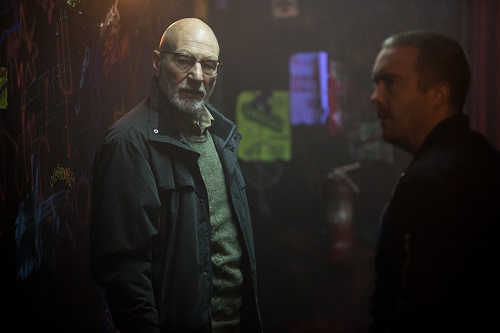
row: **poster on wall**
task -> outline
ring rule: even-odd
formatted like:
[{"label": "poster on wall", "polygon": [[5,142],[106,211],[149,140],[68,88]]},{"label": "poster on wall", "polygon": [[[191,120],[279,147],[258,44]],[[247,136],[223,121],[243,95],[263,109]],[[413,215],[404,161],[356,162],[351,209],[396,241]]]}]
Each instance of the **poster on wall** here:
[{"label": "poster on wall", "polygon": [[291,158],[291,135],[289,113],[289,93],[285,90],[264,91],[260,90],[241,91],[238,96],[236,108],[236,121],[238,130],[244,138],[241,142],[238,152],[238,157],[244,161],[262,161],[266,162],[277,161],[289,161]]},{"label": "poster on wall", "polygon": [[291,125],[306,125],[325,124],[329,116],[329,89],[328,85],[329,81],[329,64],[327,52],[306,52],[296,53],[291,56],[289,60],[289,73],[290,77],[289,84],[290,106]]}]

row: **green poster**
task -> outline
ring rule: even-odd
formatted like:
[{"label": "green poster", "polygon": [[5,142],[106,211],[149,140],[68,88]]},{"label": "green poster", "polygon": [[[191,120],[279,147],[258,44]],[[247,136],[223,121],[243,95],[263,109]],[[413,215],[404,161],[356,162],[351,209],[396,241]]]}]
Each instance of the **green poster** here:
[{"label": "green poster", "polygon": [[264,91],[256,90],[254,91],[242,91],[238,96],[236,108],[236,121],[238,129],[243,137],[239,147],[238,156],[242,161],[289,161],[291,158],[291,132],[289,114],[289,94],[287,90]]}]

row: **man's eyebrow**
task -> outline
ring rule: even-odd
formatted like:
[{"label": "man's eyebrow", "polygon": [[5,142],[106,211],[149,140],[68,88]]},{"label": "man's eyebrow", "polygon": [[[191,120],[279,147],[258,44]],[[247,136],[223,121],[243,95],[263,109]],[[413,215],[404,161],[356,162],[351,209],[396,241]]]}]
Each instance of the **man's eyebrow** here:
[{"label": "man's eyebrow", "polygon": [[374,82],[378,82],[382,80],[393,79],[393,80],[398,78],[400,77],[396,74],[392,73],[377,73],[372,76],[372,81]]},{"label": "man's eyebrow", "polygon": [[[189,57],[194,59],[197,60],[197,58],[186,51],[180,51],[175,53],[179,54],[177,55]],[[213,56],[209,55],[211,56],[207,56],[207,57],[200,60],[198,61],[218,61],[218,59]]]}]

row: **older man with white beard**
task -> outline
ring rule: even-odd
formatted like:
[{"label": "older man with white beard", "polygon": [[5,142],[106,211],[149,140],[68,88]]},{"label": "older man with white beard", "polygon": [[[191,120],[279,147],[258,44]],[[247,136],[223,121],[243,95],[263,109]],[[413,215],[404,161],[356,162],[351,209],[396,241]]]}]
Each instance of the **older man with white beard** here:
[{"label": "older man with white beard", "polygon": [[200,19],[186,18],[173,23],[167,28],[160,41],[159,48],[152,53],[153,77],[149,97],[127,113],[110,128],[95,158],[93,173],[93,204],[91,232],[91,273],[96,282],[103,286],[107,302],[118,330],[125,332],[262,332],[257,297],[255,255],[250,212],[245,191],[245,184],[237,158],[237,149],[241,136],[236,130],[234,123],[207,102],[214,88],[220,63],[218,41],[212,29]]}]

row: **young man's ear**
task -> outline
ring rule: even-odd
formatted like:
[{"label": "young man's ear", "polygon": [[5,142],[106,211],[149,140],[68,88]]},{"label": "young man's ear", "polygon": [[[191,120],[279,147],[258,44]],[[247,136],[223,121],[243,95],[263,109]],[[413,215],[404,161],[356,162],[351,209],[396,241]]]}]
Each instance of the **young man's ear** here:
[{"label": "young man's ear", "polygon": [[450,103],[450,95],[451,91],[450,86],[447,82],[441,81],[443,82],[434,83],[430,89],[432,94],[432,99],[435,106],[440,108]]}]

